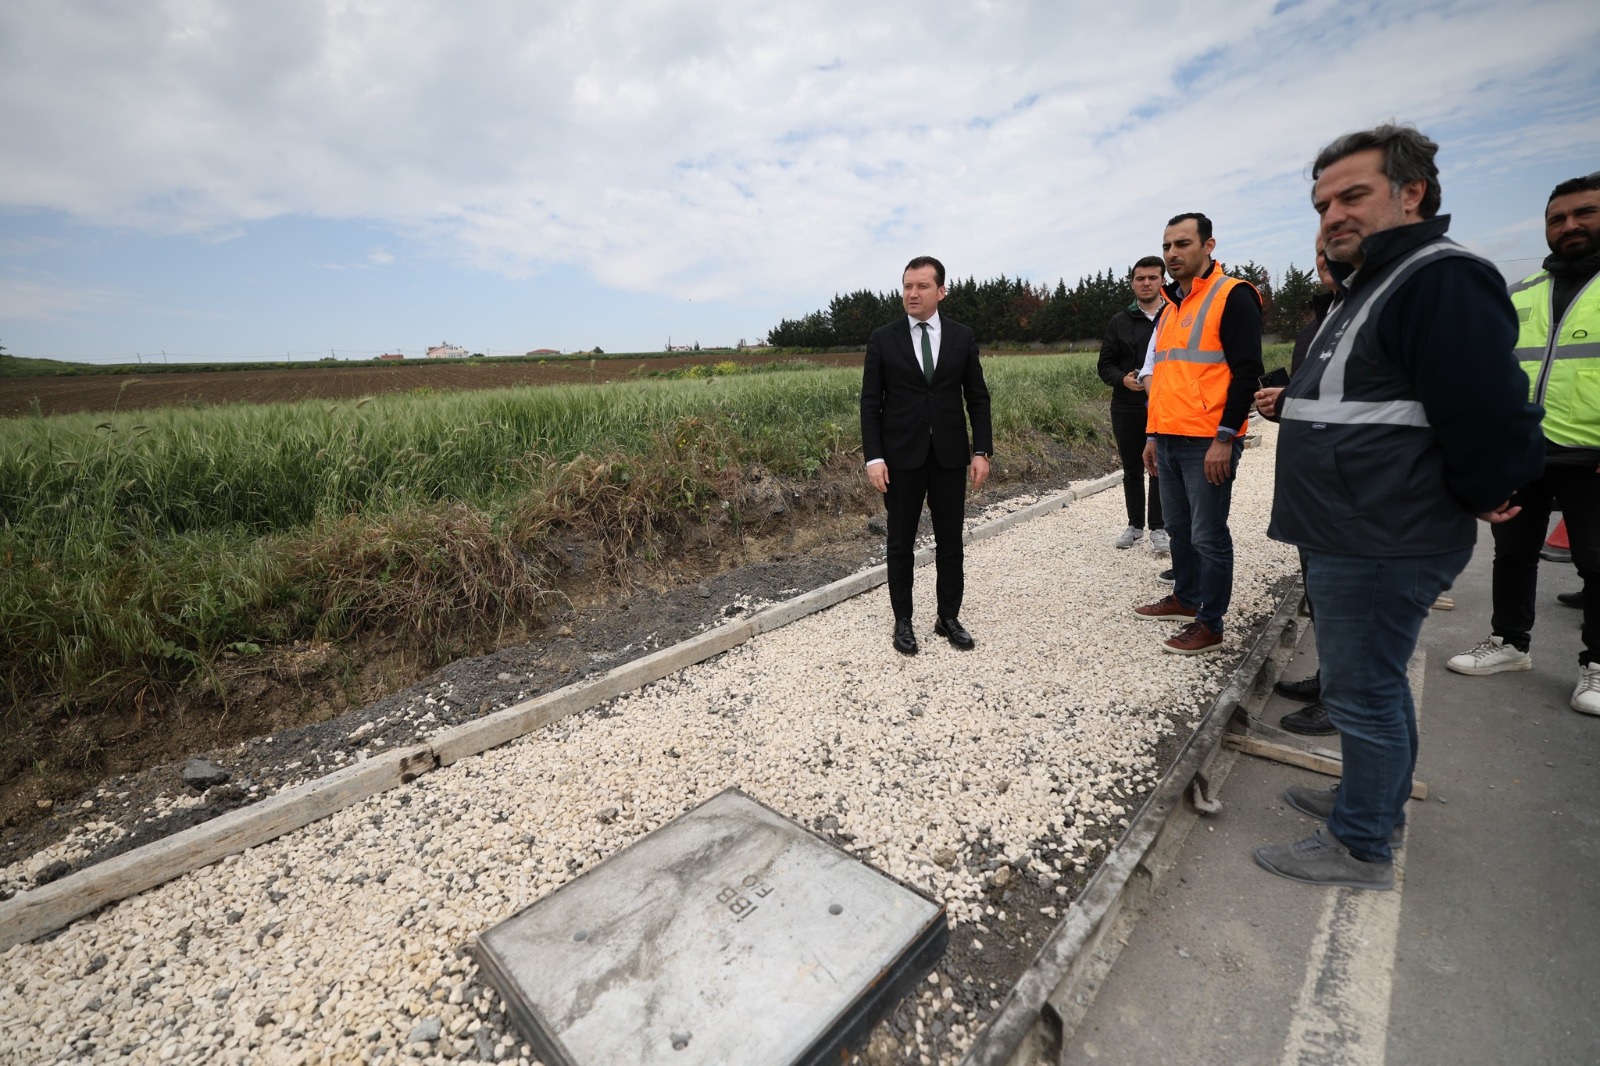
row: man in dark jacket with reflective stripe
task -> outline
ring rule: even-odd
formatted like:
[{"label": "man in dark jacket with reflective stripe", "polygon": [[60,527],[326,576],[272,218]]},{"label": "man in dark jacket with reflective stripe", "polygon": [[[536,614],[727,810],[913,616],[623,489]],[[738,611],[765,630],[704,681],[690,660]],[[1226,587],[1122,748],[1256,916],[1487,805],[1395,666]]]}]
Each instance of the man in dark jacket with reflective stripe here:
[{"label": "man in dark jacket with reflective stripe", "polygon": [[1497,269],[1446,237],[1434,143],[1413,128],[1388,125],[1341,137],[1322,151],[1313,167],[1313,202],[1340,295],[1311,345],[1305,364],[1278,400],[1281,429],[1271,535],[1303,549],[1308,591],[1315,604],[1322,701],[1342,738],[1343,774],[1335,790],[1291,787],[1284,796],[1291,806],[1328,823],[1306,840],[1256,850],[1256,862],[1275,874],[1311,884],[1381,889],[1393,887],[1392,846],[1401,843],[1418,738],[1407,667],[1429,608],[1469,561],[1477,535],[1474,517],[1497,524],[1516,515],[1512,492],[1537,474],[1544,460],[1538,407],[1528,401],[1528,381],[1513,357],[1518,322]]}]

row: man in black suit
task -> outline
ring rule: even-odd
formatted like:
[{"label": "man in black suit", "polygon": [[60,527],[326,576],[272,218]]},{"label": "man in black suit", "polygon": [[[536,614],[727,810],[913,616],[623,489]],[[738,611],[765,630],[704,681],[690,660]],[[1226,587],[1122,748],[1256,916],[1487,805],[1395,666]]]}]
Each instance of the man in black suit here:
[{"label": "man in black suit", "polygon": [[[964,651],[975,644],[957,617],[963,597],[962,532],[966,478],[978,489],[989,476],[992,441],[989,395],[983,377],[974,332],[968,327],[938,315],[938,304],[946,296],[944,265],[929,256],[912,259],[903,272],[903,303],[907,317],[875,330],[869,341],[865,358],[861,404],[861,426],[867,478],[886,500],[888,585],[895,619],[893,643],[897,651],[910,655],[919,651],[912,621],[913,556],[917,529],[925,499],[935,534],[937,615],[934,632]],[[971,421],[973,440],[969,442],[967,420]]]}]

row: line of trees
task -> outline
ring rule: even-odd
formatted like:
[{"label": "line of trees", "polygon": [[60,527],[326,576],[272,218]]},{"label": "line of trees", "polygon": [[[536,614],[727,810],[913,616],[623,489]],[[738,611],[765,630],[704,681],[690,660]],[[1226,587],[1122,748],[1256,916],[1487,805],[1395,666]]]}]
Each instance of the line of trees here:
[{"label": "line of trees", "polygon": [[[1133,302],[1127,281],[1131,268],[1120,273],[1108,268],[1069,287],[1060,279],[1053,288],[1003,276],[980,282],[973,278],[950,279],[940,312],[973,328],[981,344],[1069,343],[1100,338],[1111,316]],[[834,296],[828,307],[797,319],[784,319],[766,335],[769,344],[780,347],[823,348],[864,346],[873,330],[903,313],[900,293],[862,290]],[[1290,265],[1275,284],[1267,269],[1252,261],[1226,270],[1255,284],[1264,299],[1264,330],[1286,339],[1292,337],[1311,316],[1311,299],[1320,286],[1313,272]]]}]

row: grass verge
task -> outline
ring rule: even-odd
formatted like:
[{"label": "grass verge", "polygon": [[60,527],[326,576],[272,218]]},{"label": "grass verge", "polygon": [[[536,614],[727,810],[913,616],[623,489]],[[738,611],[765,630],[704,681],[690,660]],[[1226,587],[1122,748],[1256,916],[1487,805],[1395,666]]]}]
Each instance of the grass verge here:
[{"label": "grass verge", "polygon": [[[144,412],[112,419],[78,416],[0,421],[0,688],[12,709],[3,724],[9,734],[39,714],[158,709],[175,690],[210,682],[218,658],[293,640],[398,635],[412,639],[436,663],[491,640],[509,620],[532,621],[556,598],[574,552],[611,575],[656,557],[673,537],[735,540],[759,515],[751,482],[770,475],[797,486],[859,463],[859,371],[785,368],[770,372],[596,386],[377,397],[349,403]],[[999,479],[1045,474],[1061,448],[1107,438],[1106,391],[1088,354],[990,359],[985,366],[994,402]],[[1268,362],[1287,361],[1285,345]]]}]

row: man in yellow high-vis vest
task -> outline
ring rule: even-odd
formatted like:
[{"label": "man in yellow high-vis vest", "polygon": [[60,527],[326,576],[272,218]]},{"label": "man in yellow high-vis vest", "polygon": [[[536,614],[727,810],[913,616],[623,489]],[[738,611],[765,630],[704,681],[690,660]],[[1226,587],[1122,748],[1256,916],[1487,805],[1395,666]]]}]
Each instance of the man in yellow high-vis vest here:
[{"label": "man in yellow high-vis vest", "polygon": [[[1600,576],[1600,276],[1600,172],[1561,183],[1552,192],[1544,212],[1549,253],[1540,271],[1509,288],[1518,319],[1517,359],[1530,380],[1531,400],[1544,406],[1545,465],[1542,475],[1516,493],[1522,513],[1494,529],[1493,608],[1490,638],[1447,662],[1448,669],[1462,674],[1479,675],[1531,669],[1530,638],[1534,621],[1538,558],[1553,506],[1559,506],[1566,521],[1573,562],[1586,585]],[[1600,596],[1585,596],[1579,680],[1570,702],[1578,712],[1600,716]]]}]

